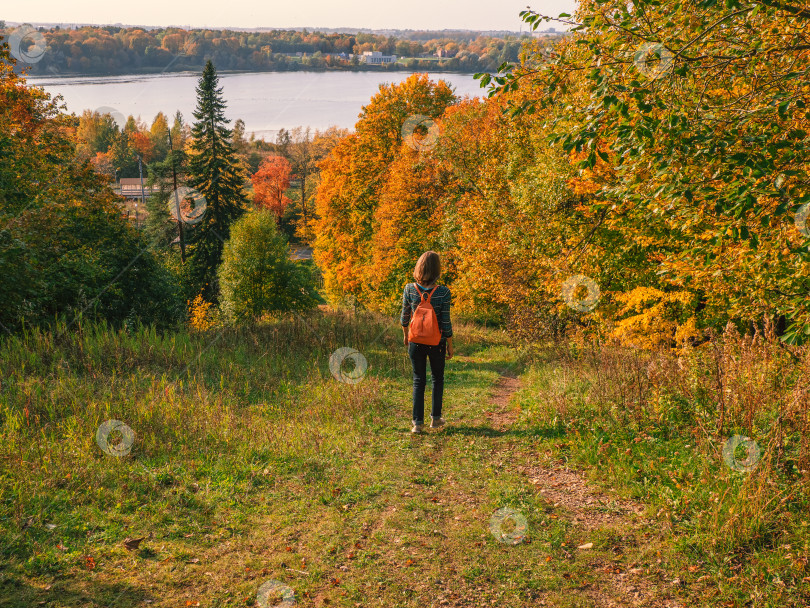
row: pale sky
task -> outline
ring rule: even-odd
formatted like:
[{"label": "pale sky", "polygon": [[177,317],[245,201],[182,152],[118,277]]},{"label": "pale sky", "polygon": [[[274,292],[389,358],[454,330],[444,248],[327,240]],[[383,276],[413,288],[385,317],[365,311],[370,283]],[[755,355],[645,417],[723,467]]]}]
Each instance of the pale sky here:
[{"label": "pale sky", "polygon": [[[127,2],[116,0],[10,0],[5,2],[0,18],[9,22],[45,23],[49,22],[204,27],[266,27],[270,28],[309,27],[350,27],[380,29],[437,29],[518,30],[522,27],[519,12],[529,6],[535,11],[554,17],[562,12],[573,13],[577,0],[409,0],[397,2],[370,0],[138,0]],[[549,22],[538,27],[542,30],[552,26],[561,31],[565,26]]]}]

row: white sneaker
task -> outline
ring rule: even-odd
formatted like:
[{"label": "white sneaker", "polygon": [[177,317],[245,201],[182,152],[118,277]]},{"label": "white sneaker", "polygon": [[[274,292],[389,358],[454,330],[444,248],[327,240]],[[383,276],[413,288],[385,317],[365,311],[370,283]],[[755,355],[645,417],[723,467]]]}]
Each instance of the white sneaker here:
[{"label": "white sneaker", "polygon": [[414,422],[411,424],[413,424],[411,432],[415,434],[420,434],[423,430],[423,424],[418,424]]},{"label": "white sneaker", "polygon": [[430,427],[431,428],[438,428],[444,425],[446,421],[442,418],[433,418],[432,416],[432,421]]}]

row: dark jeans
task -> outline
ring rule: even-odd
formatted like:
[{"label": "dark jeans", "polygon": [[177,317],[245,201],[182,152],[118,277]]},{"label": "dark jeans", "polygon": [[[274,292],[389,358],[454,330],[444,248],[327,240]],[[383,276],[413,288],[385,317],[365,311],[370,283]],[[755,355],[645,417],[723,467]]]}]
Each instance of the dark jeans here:
[{"label": "dark jeans", "polygon": [[424,423],[424,395],[427,382],[427,362],[429,358],[432,381],[432,417],[437,418],[441,417],[446,349],[446,340],[442,340],[439,345],[432,346],[412,343],[408,344],[408,352],[412,363],[413,373],[413,415],[412,420],[418,423]]}]

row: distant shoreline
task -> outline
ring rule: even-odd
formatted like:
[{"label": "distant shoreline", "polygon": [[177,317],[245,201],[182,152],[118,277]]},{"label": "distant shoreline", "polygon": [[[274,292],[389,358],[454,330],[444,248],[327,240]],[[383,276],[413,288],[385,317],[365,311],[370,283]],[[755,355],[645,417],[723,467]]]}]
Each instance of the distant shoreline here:
[{"label": "distant shoreline", "polygon": [[[39,30],[27,25],[11,39],[13,31],[0,20],[0,35],[9,37],[11,43],[21,48],[10,52],[22,62],[14,69],[27,72],[29,77],[95,77],[138,76],[168,73],[201,72],[206,61],[212,61],[219,72],[225,74],[293,72],[359,72],[373,74],[408,74],[416,72],[456,74],[495,73],[505,64],[519,65],[521,50],[531,43],[549,48],[564,37],[560,34],[549,34],[540,38],[527,33],[502,37],[483,36],[474,34],[447,36],[429,32],[414,32],[403,37],[368,34],[334,34],[277,30],[247,34],[229,30],[188,30],[165,28],[146,31],[138,28],[123,28],[118,26]],[[19,52],[30,47],[31,54],[24,57]]]},{"label": "distant shoreline", "polygon": [[[479,72],[472,72],[457,70],[444,70],[440,69],[432,70],[404,68],[400,69],[345,69],[341,68],[288,70],[218,70],[219,75],[286,73],[326,73],[343,72],[358,73],[363,72],[380,74],[423,73],[470,75],[471,76]],[[88,77],[103,78],[125,76],[176,75],[198,75],[202,69],[198,71],[189,69],[177,70],[165,70],[130,72],[93,73],[82,72],[34,73],[29,72],[24,75],[30,80],[35,79],[47,80],[51,79]]]}]

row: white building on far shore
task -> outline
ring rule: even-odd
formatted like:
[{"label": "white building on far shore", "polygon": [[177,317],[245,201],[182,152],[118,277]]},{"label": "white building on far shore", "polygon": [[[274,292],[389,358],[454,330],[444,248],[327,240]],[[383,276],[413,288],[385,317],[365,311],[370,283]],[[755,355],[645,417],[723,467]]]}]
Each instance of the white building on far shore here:
[{"label": "white building on far shore", "polygon": [[365,51],[360,58],[360,61],[367,64],[383,64],[394,63],[397,59],[396,55],[384,55],[379,51]]}]

